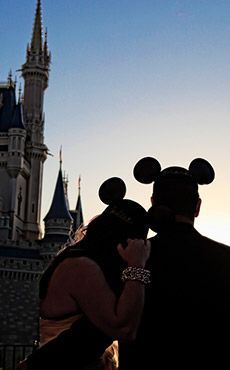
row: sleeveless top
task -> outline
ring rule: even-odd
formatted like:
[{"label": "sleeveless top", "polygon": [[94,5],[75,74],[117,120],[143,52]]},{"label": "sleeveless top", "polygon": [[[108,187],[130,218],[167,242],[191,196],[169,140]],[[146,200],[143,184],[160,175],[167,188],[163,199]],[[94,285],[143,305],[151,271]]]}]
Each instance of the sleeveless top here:
[{"label": "sleeveless top", "polygon": [[[118,347],[116,342],[111,338],[102,332],[81,313],[68,313],[61,317],[40,317],[40,331],[41,339],[40,346],[27,358],[28,370],[44,370],[48,369],[63,370],[87,370],[94,369],[113,370],[118,367]],[[57,261],[45,272],[43,282],[43,289],[47,284],[55,269],[62,260],[68,257],[76,258],[82,255],[82,251],[69,250],[65,255],[59,257]],[[46,294],[44,289],[43,298]]]}]

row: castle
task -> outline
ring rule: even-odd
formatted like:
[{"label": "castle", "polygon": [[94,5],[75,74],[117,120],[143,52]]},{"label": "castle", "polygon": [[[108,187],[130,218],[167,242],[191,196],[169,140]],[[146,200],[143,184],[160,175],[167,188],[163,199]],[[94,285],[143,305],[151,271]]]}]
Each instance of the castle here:
[{"label": "castle", "polygon": [[41,209],[43,166],[48,154],[48,149],[44,142],[44,117],[43,106],[45,90],[48,86],[51,55],[48,48],[46,32],[43,39],[41,12],[41,1],[37,0],[35,17],[31,41],[27,46],[25,62],[22,66],[20,71],[24,81],[24,90],[19,89],[18,98],[16,100],[16,84],[13,80],[10,71],[7,81],[0,84],[0,230],[0,345],[30,344],[37,339],[39,334],[38,291],[38,282],[42,272],[48,263],[68,239],[72,231],[73,234],[83,221],[80,191],[80,184],[75,210],[69,210],[67,191],[67,182],[62,173],[62,159],[50,208],[44,219],[45,229],[43,236],[41,229]]}]

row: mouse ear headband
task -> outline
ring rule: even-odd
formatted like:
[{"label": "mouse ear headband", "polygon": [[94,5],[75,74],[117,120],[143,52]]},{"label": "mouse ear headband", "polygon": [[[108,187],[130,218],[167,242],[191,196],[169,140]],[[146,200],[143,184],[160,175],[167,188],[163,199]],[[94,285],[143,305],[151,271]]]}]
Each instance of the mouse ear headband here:
[{"label": "mouse ear headband", "polygon": [[104,181],[100,187],[98,192],[100,200],[105,204],[110,205],[118,202],[122,200],[124,197],[126,193],[126,186],[123,180],[117,177],[113,177]]},{"label": "mouse ear headband", "polygon": [[[157,189],[162,186],[167,197],[168,186],[164,187],[164,184],[172,184],[173,188],[178,183],[180,191],[184,192],[183,186],[192,185],[192,190],[190,196],[190,200],[193,192],[197,194],[198,184],[209,184],[214,180],[215,174],[213,169],[209,162],[201,158],[194,159],[190,164],[188,170],[182,167],[169,167],[161,171],[161,166],[157,160],[151,157],[145,157],[137,162],[134,168],[133,173],[136,180],[142,183],[147,184],[155,182],[155,186],[158,185]],[[149,226],[153,231],[158,232],[168,226],[173,224],[175,220],[175,212],[171,206],[171,201],[165,204],[160,201],[157,205],[156,201],[153,206],[149,209],[148,214]],[[178,208],[179,206],[180,211],[184,211],[184,205],[179,203]],[[193,204],[189,205],[186,205],[186,213],[190,205],[193,210]],[[169,199],[171,196],[169,191],[169,193]]]},{"label": "mouse ear headband", "polygon": [[206,160],[201,158],[197,158],[192,161],[189,166],[188,171],[184,168],[180,167],[169,167],[161,171],[161,167],[159,162],[155,159],[151,157],[144,157],[136,163],[134,167],[133,172],[135,178],[139,183],[149,184],[157,180],[156,179],[165,175],[179,175],[190,176],[196,183],[200,185],[207,184],[211,183],[215,177],[215,173],[213,168],[210,163]]},{"label": "mouse ear headband", "polygon": [[126,223],[131,225],[141,223],[146,223],[146,217],[147,213],[145,209],[138,203],[132,200],[124,199],[126,192],[126,186],[123,180],[117,177],[112,177],[103,182],[99,189],[99,197],[102,202],[109,206],[103,212],[104,215],[109,214],[113,215],[117,217]]},{"label": "mouse ear headband", "polygon": [[108,205],[108,207],[104,210],[103,214],[112,214],[117,217],[123,221],[127,223],[132,223],[130,218],[125,211],[123,203],[121,206],[121,204],[126,193],[126,186],[123,180],[117,177],[113,177],[104,181],[100,187],[98,192],[100,200],[104,203]]}]

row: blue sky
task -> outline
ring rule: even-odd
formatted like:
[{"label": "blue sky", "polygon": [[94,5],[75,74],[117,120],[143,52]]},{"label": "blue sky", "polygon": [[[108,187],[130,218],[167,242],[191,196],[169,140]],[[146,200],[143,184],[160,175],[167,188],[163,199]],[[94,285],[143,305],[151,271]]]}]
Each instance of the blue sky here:
[{"label": "blue sky", "polygon": [[[157,158],[163,168],[172,165],[188,166],[195,157],[203,157],[210,161],[216,172],[216,179],[211,185],[199,187],[203,202],[200,215],[195,224],[198,230],[210,237],[230,244],[229,226],[230,222],[230,199],[229,195],[230,167],[229,161],[230,155],[230,42],[230,0],[42,0],[43,29],[48,28],[48,42],[52,57],[49,86],[45,94],[45,142],[54,157],[49,156],[44,167],[42,218],[50,207],[59,167],[59,149],[62,144],[63,156],[63,167],[69,179],[69,200],[71,208],[75,208],[77,196],[77,177],[81,174],[81,192],[85,221],[105,208],[96,194],[100,185],[107,177],[116,176],[123,178],[127,186],[127,198],[137,199],[145,208],[149,208],[152,185],[139,185],[132,176],[133,165],[143,156],[152,156]],[[20,74],[15,72],[25,61],[26,46],[31,37],[36,5],[36,0],[0,0],[0,42],[1,46],[0,63],[0,80],[6,80],[10,67],[20,82]]]}]

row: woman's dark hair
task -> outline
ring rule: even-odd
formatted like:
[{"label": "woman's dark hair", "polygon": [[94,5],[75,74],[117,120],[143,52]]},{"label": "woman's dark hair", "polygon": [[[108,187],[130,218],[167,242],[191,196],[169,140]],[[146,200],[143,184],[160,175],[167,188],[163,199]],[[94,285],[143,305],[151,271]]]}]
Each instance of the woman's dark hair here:
[{"label": "woman's dark hair", "polygon": [[74,245],[67,247],[55,257],[44,273],[40,281],[40,299],[44,298],[47,292],[49,281],[54,271],[61,261],[68,257],[86,256],[94,260],[100,266],[106,277],[106,278],[112,289],[116,291],[120,290],[121,284],[120,277],[121,271],[124,267],[124,262],[119,255],[117,251],[117,246],[120,242],[125,246],[128,237],[132,239],[137,238],[145,239],[148,233],[147,218],[147,213],[143,207],[137,203],[131,200],[123,199],[107,207],[102,214],[96,217],[89,223],[85,237]]},{"label": "woman's dark hair", "polygon": [[100,266],[106,277],[106,280],[114,291],[118,291],[121,286],[121,282],[120,278],[122,269],[125,267],[125,263],[117,252],[117,246],[120,242],[125,248],[127,239],[146,239],[148,231],[147,220],[147,213],[144,208],[135,202],[127,199],[123,199],[116,203],[107,207],[101,215],[97,217],[88,225],[86,235],[82,242],[84,246],[87,256],[91,258]]}]

